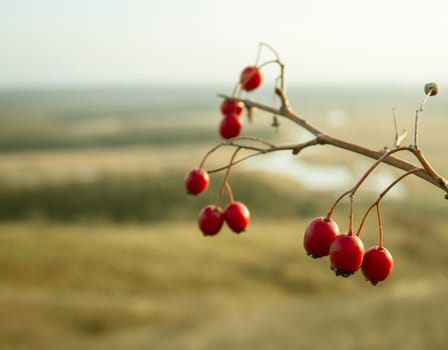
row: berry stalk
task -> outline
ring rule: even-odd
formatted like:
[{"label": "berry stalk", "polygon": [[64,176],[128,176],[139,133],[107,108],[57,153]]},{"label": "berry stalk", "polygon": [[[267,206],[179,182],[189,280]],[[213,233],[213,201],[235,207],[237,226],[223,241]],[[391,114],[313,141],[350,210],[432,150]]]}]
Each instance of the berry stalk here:
[{"label": "berry stalk", "polygon": [[[222,199],[223,192],[226,187],[230,185],[228,185],[228,180],[230,173],[231,167],[230,165],[227,169],[224,179],[219,191],[217,200],[216,205],[218,207],[220,207]],[[241,149],[241,147],[237,147],[237,148],[232,155],[230,160],[229,163],[232,164],[237,154]],[[233,197],[234,196],[230,197],[233,198]]]},{"label": "berry stalk", "polygon": [[366,220],[368,215],[370,212],[384,197],[394,186],[402,180],[409,175],[410,175],[422,170],[421,168],[417,168],[412,170],[411,170],[403,174],[395,180],[382,192],[380,194],[378,198],[367,210],[364,215],[362,219],[359,227],[356,234],[359,236]]}]

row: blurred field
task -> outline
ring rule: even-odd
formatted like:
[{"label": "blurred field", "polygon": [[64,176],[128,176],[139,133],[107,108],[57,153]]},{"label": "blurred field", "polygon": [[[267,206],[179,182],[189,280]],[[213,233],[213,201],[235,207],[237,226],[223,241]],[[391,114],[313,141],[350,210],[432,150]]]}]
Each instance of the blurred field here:
[{"label": "blurred field", "polygon": [[[300,244],[306,221],[325,213],[334,199],[349,185],[311,189],[299,178],[242,165],[235,168],[230,180],[235,194],[251,208],[252,222],[248,231],[238,237],[225,229],[218,237],[204,239],[200,234],[194,220],[201,207],[215,201],[222,174],[213,175],[210,189],[200,197],[186,196],[182,181],[187,169],[198,165],[206,151],[219,141],[217,130],[219,119],[217,93],[226,91],[219,88],[162,88],[134,89],[0,92],[0,337],[0,349],[234,349],[325,349],[330,344],[335,349],[445,349],[448,342],[448,311],[445,296],[448,291],[446,205],[442,192],[417,179],[408,178],[402,188],[404,195],[383,202],[385,241],[397,263],[391,279],[373,288],[358,274],[349,279],[336,278],[329,269],[327,259],[313,260],[305,255]],[[406,128],[411,136],[414,111],[422,99],[422,87],[356,88],[291,88],[290,103],[299,114],[329,133],[379,149],[393,142],[392,106],[398,107],[399,129]],[[429,101],[422,118],[420,144],[435,168],[447,177],[448,171],[445,156],[448,100],[443,94]],[[311,167],[343,165],[354,181],[370,164],[369,160],[336,149],[318,146],[301,154],[299,159]],[[302,142],[308,136],[284,121],[278,133],[269,128],[271,117],[258,114],[253,125],[245,124],[245,133],[261,135],[276,143]],[[372,215],[362,236],[366,246],[376,244],[378,228]],[[363,189],[357,198],[356,219],[378,194]],[[224,165],[230,157],[230,150],[223,150],[211,156],[206,167],[210,169]],[[371,189],[399,172],[383,167],[367,186]],[[347,230],[347,203],[343,202],[335,214],[342,230]],[[331,180],[331,170],[318,179]],[[258,97],[270,102],[271,96],[261,93]]]},{"label": "blurred field", "polygon": [[291,219],[280,224],[255,220],[250,229],[239,237],[225,229],[217,238],[205,239],[200,236],[193,221],[160,224],[119,226],[108,224],[65,226],[48,223],[3,224],[0,248],[2,279],[0,290],[2,349],[73,349],[81,347],[88,349],[266,349],[325,348],[330,340],[334,349],[376,348],[445,349],[448,339],[446,329],[448,311],[445,296],[448,291],[448,281],[445,267],[448,262],[444,249],[448,243],[448,237],[438,230],[444,227],[443,219],[428,225],[414,221],[427,227],[426,232],[414,232],[401,225],[389,227],[387,242],[396,260],[396,268],[391,279],[372,288],[359,274],[348,279],[338,278],[330,271],[327,259],[312,260],[303,253],[299,242],[305,221]]}]

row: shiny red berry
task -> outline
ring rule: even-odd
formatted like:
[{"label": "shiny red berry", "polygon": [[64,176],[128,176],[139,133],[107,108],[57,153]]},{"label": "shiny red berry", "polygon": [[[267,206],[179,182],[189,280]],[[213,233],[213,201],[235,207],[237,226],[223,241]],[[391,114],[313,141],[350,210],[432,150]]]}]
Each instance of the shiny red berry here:
[{"label": "shiny red berry", "polygon": [[255,89],[259,87],[261,84],[263,80],[263,75],[260,69],[255,66],[247,66],[242,72],[240,78],[240,83],[243,90],[250,91]]},{"label": "shiny red berry", "polygon": [[317,258],[329,255],[329,249],[331,244],[336,237],[339,233],[339,229],[337,224],[332,219],[328,220],[324,217],[317,217],[310,222],[306,228],[303,242],[305,250],[307,254],[314,258]]},{"label": "shiny red berry", "polygon": [[242,102],[233,100],[224,100],[221,105],[220,108],[221,112],[223,115],[232,114],[237,116],[241,116],[242,113],[244,108],[244,104]]},{"label": "shiny red berry", "polygon": [[374,285],[381,281],[384,281],[391,274],[394,264],[392,256],[388,250],[384,247],[374,246],[367,251],[364,257],[363,262],[361,268],[364,276]]},{"label": "shiny red berry", "polygon": [[209,175],[205,170],[201,169],[191,169],[187,174],[185,178],[185,185],[187,193],[191,194],[196,195],[206,190],[208,186],[209,182]]},{"label": "shiny red berry", "polygon": [[239,202],[233,202],[227,206],[224,212],[224,217],[226,222],[230,229],[236,233],[239,233],[245,230],[249,224],[250,220],[250,213],[247,207],[243,203]]},{"label": "shiny red berry", "polygon": [[225,115],[221,122],[219,131],[221,136],[225,139],[228,139],[239,136],[241,132],[242,128],[242,123],[241,118],[240,118],[233,114],[229,114]]},{"label": "shiny red berry", "polygon": [[338,235],[333,241],[330,246],[329,255],[331,264],[331,268],[335,271],[336,275],[340,275],[344,277],[347,277],[356,272],[360,267],[362,263],[364,255],[364,247],[362,242],[358,236],[351,233],[348,234]]},{"label": "shiny red berry", "polygon": [[201,210],[198,219],[198,225],[204,236],[212,236],[217,234],[221,229],[223,225],[224,221],[224,215],[221,209],[213,205],[209,205]]}]

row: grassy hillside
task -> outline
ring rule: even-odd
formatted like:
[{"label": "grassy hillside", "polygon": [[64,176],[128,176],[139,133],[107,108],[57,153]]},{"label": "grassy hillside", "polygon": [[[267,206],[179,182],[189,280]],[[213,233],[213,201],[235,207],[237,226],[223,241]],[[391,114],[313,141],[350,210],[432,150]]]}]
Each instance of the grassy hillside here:
[{"label": "grassy hillside", "polygon": [[[0,349],[7,349],[136,349],[297,349],[325,349],[330,341],[333,349],[377,348],[444,349],[448,340],[446,330],[448,310],[445,300],[448,284],[445,266],[448,262],[444,249],[448,243],[448,236],[440,230],[444,225],[443,221],[432,221],[423,232],[409,231],[399,224],[388,227],[386,242],[395,259],[396,267],[390,279],[373,287],[358,274],[347,279],[336,277],[329,268],[328,259],[314,260],[305,255],[300,242],[306,220],[288,220],[281,223],[255,220],[247,231],[238,236],[225,229],[215,238],[203,238],[192,221],[146,225],[118,225],[105,224],[66,226],[48,223],[13,223],[0,225],[0,254],[1,283],[0,292]],[[366,230],[365,243],[372,241],[376,235]]]}]

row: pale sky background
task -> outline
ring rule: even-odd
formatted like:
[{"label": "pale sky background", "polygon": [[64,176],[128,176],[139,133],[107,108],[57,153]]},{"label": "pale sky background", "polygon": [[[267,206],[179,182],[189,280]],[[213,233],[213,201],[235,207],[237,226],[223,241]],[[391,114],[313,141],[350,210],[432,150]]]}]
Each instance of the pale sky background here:
[{"label": "pale sky background", "polygon": [[260,41],[267,42],[278,50],[286,66],[288,83],[399,83],[437,81],[448,81],[448,1],[379,0],[373,1],[349,0],[261,0],[257,1],[229,0],[222,1],[188,0],[0,0],[0,87],[13,87],[108,84],[185,84],[234,83],[244,66],[255,61],[257,46]]}]

